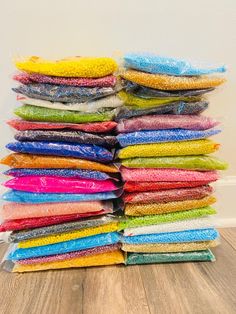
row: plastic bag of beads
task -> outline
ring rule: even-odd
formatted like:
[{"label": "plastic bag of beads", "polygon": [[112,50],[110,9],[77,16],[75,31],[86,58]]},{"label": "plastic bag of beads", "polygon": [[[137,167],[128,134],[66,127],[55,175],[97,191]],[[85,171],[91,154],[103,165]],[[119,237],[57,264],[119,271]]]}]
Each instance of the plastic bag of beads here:
[{"label": "plastic bag of beads", "polygon": [[134,109],[127,107],[124,106],[119,108],[118,112],[116,113],[115,120],[119,122],[122,119],[128,119],[133,117],[154,115],[163,115],[167,114],[172,115],[193,115],[198,114],[202,112],[208,108],[208,102],[202,101],[200,102],[191,102],[187,103],[183,102],[177,102],[171,103],[164,105],[162,105],[158,107],[146,109]]},{"label": "plastic bag of beads", "polygon": [[121,174],[124,181],[141,181],[150,182],[154,181],[165,182],[174,182],[178,181],[183,182],[201,181],[212,182],[218,180],[218,175],[217,171],[195,171],[191,170],[173,169],[159,169],[149,168],[132,169],[121,167]]},{"label": "plastic bag of beads", "polygon": [[116,199],[123,193],[122,189],[120,189],[115,191],[95,193],[86,194],[70,193],[72,194],[66,193],[43,193],[27,192],[14,190],[10,190],[6,192],[2,195],[2,199],[5,201],[19,203],[37,204],[44,203],[70,202],[91,201]]},{"label": "plastic bag of beads", "polygon": [[108,147],[114,147],[117,142],[116,136],[106,135],[97,135],[93,133],[87,133],[79,131],[73,130],[28,130],[26,131],[19,131],[15,134],[14,138],[18,141],[34,141],[61,142],[96,145]]},{"label": "plastic bag of beads", "polygon": [[111,162],[113,159],[113,153],[103,147],[95,145],[85,144],[68,143],[58,142],[48,142],[13,142],[6,145],[9,150],[20,153],[36,154],[62,156],[75,157],[83,159],[100,161],[101,162]]},{"label": "plastic bag of beads", "polygon": [[106,172],[95,171],[91,170],[77,169],[59,169],[27,168],[12,168],[2,173],[5,175],[15,177],[36,176],[42,176],[63,177],[67,178],[88,179],[98,180],[101,181],[106,180],[110,180],[119,181],[119,175],[104,173]]},{"label": "plastic bag of beads", "polygon": [[181,90],[204,89],[209,88],[216,87],[222,84],[226,81],[223,77],[219,76],[199,76],[187,77],[173,76],[158,74],[151,74],[143,72],[132,70],[128,70],[120,75],[125,79],[144,86],[156,89],[165,90]]},{"label": "plastic bag of beads", "polygon": [[124,56],[125,65],[126,67],[150,73],[155,73],[172,75],[177,76],[196,76],[209,74],[216,73],[222,73],[226,71],[226,67],[223,65],[217,66],[193,63],[185,60],[148,53],[129,53]]},{"label": "plastic bag of beads", "polygon": [[193,219],[204,217],[216,214],[216,210],[209,206],[205,206],[207,207],[198,208],[190,210],[175,212],[167,213],[163,214],[132,217],[126,217],[120,220],[119,225],[119,230],[123,230],[129,228],[134,228],[152,225],[156,225],[175,222],[176,221],[188,220]]},{"label": "plastic bag of beads", "polygon": [[216,198],[215,197],[211,195],[212,196],[207,196],[200,199],[192,199],[181,201],[176,201],[164,203],[144,203],[146,204],[140,203],[131,203],[125,204],[125,215],[130,216],[136,216],[153,215],[164,214],[164,213],[180,211],[189,210],[197,208],[199,208],[211,205],[215,203],[216,202]]},{"label": "plastic bag of beads", "polygon": [[129,93],[135,96],[143,98],[166,97],[187,97],[200,96],[210,92],[214,90],[214,88],[210,88],[194,90],[181,90],[173,91],[153,89],[153,88],[143,86],[129,81],[123,80],[123,82],[124,90]]},{"label": "plastic bag of beads", "polygon": [[155,225],[145,226],[134,228],[128,228],[124,230],[124,236],[134,236],[152,234],[157,234],[169,232],[177,232],[187,230],[196,230],[214,228],[214,224],[212,220],[208,217],[201,217],[203,218],[194,219],[190,219],[186,220],[160,224]]},{"label": "plastic bag of beads", "polygon": [[60,215],[52,216],[40,217],[32,218],[18,219],[6,220],[0,224],[0,232],[3,232],[16,230],[33,229],[48,226],[59,224],[67,222],[76,221],[83,219],[87,219],[88,217],[92,217],[99,216],[111,213],[113,212],[113,208],[105,208],[101,210],[96,212],[91,212],[76,214]]},{"label": "plastic bag of beads", "polygon": [[77,57],[79,56],[58,60],[47,60],[37,56],[28,57],[17,59],[15,62],[16,68],[24,72],[41,74],[53,76],[66,77],[96,78],[104,77],[111,74],[117,70],[117,63],[112,58],[102,57]]},{"label": "plastic bag of beads", "polygon": [[164,97],[147,98],[143,98],[135,96],[124,91],[119,91],[118,96],[123,102],[126,106],[133,106],[137,109],[138,108],[147,108],[154,107],[178,101],[188,102],[201,101],[201,97],[168,97],[162,98]]},{"label": "plastic bag of beads", "polygon": [[59,177],[43,176],[27,176],[23,177],[16,177],[7,181],[3,183],[4,186],[15,190],[20,191],[40,193],[81,193],[88,194],[113,191],[118,189],[118,187],[113,180],[107,180],[101,181],[89,179],[62,178]]},{"label": "plastic bag of beads", "polygon": [[211,181],[207,182],[208,181],[189,181],[183,182],[179,181],[167,182],[155,182],[135,181],[126,181],[123,186],[124,191],[129,192],[141,192],[154,191],[158,191],[174,189],[191,188],[196,187],[200,187],[205,185],[211,183]]},{"label": "plastic bag of beads", "polygon": [[23,84],[42,83],[47,83],[55,85],[77,86],[86,87],[111,87],[115,86],[116,82],[117,81],[115,76],[111,75],[106,76],[101,78],[83,78],[77,77],[73,78],[69,77],[63,77],[49,76],[36,73],[30,73],[20,72],[13,75],[13,79]]},{"label": "plastic bag of beads", "polygon": [[189,188],[175,189],[166,190],[158,191],[140,192],[134,193],[125,193],[122,197],[125,203],[154,203],[152,202],[164,203],[176,201],[182,201],[192,199],[199,199],[208,196],[213,193],[213,189],[211,186],[203,185],[205,186]]},{"label": "plastic bag of beads", "polygon": [[200,139],[202,140],[197,140],[178,142],[180,141],[166,143],[162,143],[146,144],[129,146],[121,149],[118,154],[118,157],[121,159],[137,157],[145,157],[172,156],[195,155],[209,154],[214,152],[218,150],[220,145],[211,140],[207,139]]},{"label": "plastic bag of beads", "polygon": [[89,201],[87,202],[49,203],[41,204],[30,204],[14,203],[10,203],[3,204],[0,210],[0,216],[3,221],[8,220],[12,220],[28,218],[47,217],[55,216],[60,215],[65,215],[87,213],[98,212],[104,209],[108,209],[112,212],[113,204],[108,201]]},{"label": "plastic bag of beads", "polygon": [[112,173],[118,173],[118,168],[112,165],[107,165],[100,163],[92,161],[85,160],[77,158],[62,157],[56,156],[46,156],[48,155],[43,156],[30,154],[14,153],[9,155],[2,159],[1,159],[0,163],[11,167],[18,168],[47,168],[45,169],[54,168],[60,168],[77,169],[92,170],[105,172]]},{"label": "plastic bag of beads", "polygon": [[98,110],[104,110],[121,107],[123,103],[116,95],[109,96],[88,102],[73,102],[75,103],[69,102],[65,103],[61,102],[54,102],[46,100],[38,99],[34,98],[30,98],[26,96],[22,95],[17,95],[17,99],[21,104],[26,105],[30,105],[38,107],[47,108],[49,109],[60,110],[77,112],[90,113],[95,113],[100,111]]},{"label": "plastic bag of beads", "polygon": [[116,232],[100,234],[94,236],[63,242],[50,245],[46,245],[37,247],[23,249],[16,246],[12,248],[14,249],[8,254],[7,259],[10,260],[17,260],[30,258],[43,256],[47,256],[72,252],[96,247],[106,245],[119,243],[120,239],[120,235]]},{"label": "plastic bag of beads", "polygon": [[18,116],[26,120],[33,121],[46,122],[81,123],[99,122],[108,121],[112,120],[115,114],[115,109],[111,110],[112,109],[102,109],[96,112],[83,112],[64,110],[44,108],[30,105],[23,105],[16,109],[15,109],[14,113]]},{"label": "plastic bag of beads", "polygon": [[125,263],[127,264],[125,265],[154,264],[164,263],[185,262],[213,262],[215,261],[215,257],[212,252],[208,249],[208,250],[199,251],[187,252],[165,253],[128,253]]},{"label": "plastic bag of beads", "polygon": [[125,147],[128,146],[141,144],[160,143],[182,141],[186,141],[200,139],[204,139],[220,133],[221,131],[216,129],[204,130],[194,130],[172,129],[168,129],[164,130],[140,131],[129,133],[120,134],[116,137],[121,147]]},{"label": "plastic bag of beads", "polygon": [[115,129],[117,123],[113,121],[102,122],[92,123],[79,124],[67,123],[57,123],[37,122],[27,121],[19,119],[12,119],[8,121],[7,120],[8,125],[19,131],[32,130],[60,130],[66,129],[75,130],[93,133],[104,133],[109,132]]},{"label": "plastic bag of beads", "polygon": [[127,159],[122,159],[122,165],[129,168],[176,168],[181,169],[204,170],[223,170],[227,169],[228,165],[226,162],[214,157],[206,155],[198,155],[194,156],[189,156],[159,157],[139,158],[139,157]]},{"label": "plastic bag of beads", "polygon": [[81,87],[60,85],[56,85],[41,83],[33,83],[25,85],[21,83],[19,86],[12,88],[14,92],[25,95],[31,98],[41,99],[55,102],[74,103],[81,102],[81,103],[93,100],[110,95],[115,93],[115,89],[111,87]]},{"label": "plastic bag of beads", "polygon": [[74,258],[67,260],[50,262],[44,263],[23,265],[16,263],[12,263],[8,261],[5,263],[4,268],[5,270],[13,272],[26,272],[39,271],[53,269],[61,269],[81,267],[103,266],[121,264],[125,262],[123,253],[119,250],[107,253],[103,253],[76,258]]},{"label": "plastic bag of beads", "polygon": [[9,242],[20,242],[25,241],[31,239],[36,239],[45,237],[51,235],[56,235],[62,233],[66,233],[72,231],[86,230],[92,228],[107,225],[112,223],[116,223],[116,231],[117,229],[118,220],[115,216],[109,215],[105,215],[100,217],[94,217],[81,220],[48,226],[25,230],[17,231],[12,232],[9,236]]},{"label": "plastic bag of beads", "polygon": [[185,252],[200,251],[215,247],[219,245],[219,240],[212,240],[208,241],[191,242],[173,243],[158,243],[152,244],[154,243],[146,244],[125,244],[127,243],[122,244],[122,250],[126,252],[148,253],[159,253],[172,252],[170,253],[179,252]]},{"label": "plastic bag of beads", "polygon": [[204,116],[192,115],[171,115],[165,114],[167,115],[154,115],[142,116],[129,119],[120,120],[117,126],[117,132],[122,133],[126,133],[139,131],[150,130],[178,129],[197,130],[205,130],[210,129],[218,125],[219,122],[209,117]]}]

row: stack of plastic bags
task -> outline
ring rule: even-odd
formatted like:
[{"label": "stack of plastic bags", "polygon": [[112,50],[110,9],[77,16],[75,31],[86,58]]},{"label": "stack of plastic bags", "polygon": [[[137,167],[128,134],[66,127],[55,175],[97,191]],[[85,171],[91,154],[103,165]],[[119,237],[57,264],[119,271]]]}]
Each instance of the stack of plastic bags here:
[{"label": "stack of plastic bags", "polygon": [[119,245],[118,220],[115,214],[117,207],[113,203],[123,192],[117,167],[113,166],[114,149],[117,141],[113,131],[117,123],[112,121],[117,108],[123,103],[116,95],[116,79],[113,74],[117,68],[116,62],[110,58],[89,58],[79,57],[55,61],[49,61],[36,57],[17,61],[15,66],[21,71],[13,77],[19,84],[13,89],[16,93],[20,105],[14,112],[20,119],[11,119],[8,124],[16,130],[15,141],[6,146],[13,153],[2,159],[1,163],[10,167],[4,174],[12,177],[3,184],[9,189],[3,196],[4,203],[0,211],[0,232],[10,232],[8,239],[12,244],[5,257],[4,268],[14,272],[20,272],[62,268],[116,264],[123,263],[124,259]]},{"label": "stack of plastic bags", "polygon": [[117,130],[120,134],[116,137],[121,147],[118,153],[121,165],[121,172],[124,183],[124,193],[123,197],[125,217],[120,225],[120,229],[124,230],[124,236],[122,240],[122,248],[127,254],[126,264],[137,264],[184,261],[212,261],[214,257],[210,249],[218,244],[219,236],[210,217],[217,212],[210,206],[216,202],[210,183],[218,179],[217,170],[223,170],[227,167],[226,163],[210,155],[219,149],[219,144],[210,138],[221,131],[217,128],[218,122],[208,117],[199,114],[209,106],[204,94],[211,91],[224,82],[224,78],[218,75],[210,75],[216,72],[224,72],[225,68],[198,67],[185,61],[151,55],[139,54],[129,54],[124,57],[127,70],[122,73],[124,90],[118,94],[125,104],[117,118],[118,123]]}]

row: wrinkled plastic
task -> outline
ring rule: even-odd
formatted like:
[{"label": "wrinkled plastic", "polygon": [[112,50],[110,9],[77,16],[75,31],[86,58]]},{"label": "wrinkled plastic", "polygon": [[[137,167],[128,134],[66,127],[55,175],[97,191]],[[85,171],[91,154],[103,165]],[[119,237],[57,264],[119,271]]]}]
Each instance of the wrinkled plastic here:
[{"label": "wrinkled plastic", "polygon": [[112,110],[108,109],[102,109],[96,112],[92,112],[92,113],[72,111],[45,108],[29,105],[24,105],[14,110],[14,113],[18,116],[26,120],[33,121],[45,122],[80,123],[84,123],[99,122],[108,121],[112,120],[115,114],[115,109]]},{"label": "wrinkled plastic", "polygon": [[29,248],[59,243],[72,240],[84,238],[100,234],[108,233],[117,231],[118,227],[118,223],[116,222],[112,222],[107,224],[99,226],[86,228],[81,230],[75,230],[67,232],[59,233],[52,235],[45,236],[34,239],[24,240],[26,241],[21,241],[18,245],[19,248]]},{"label": "wrinkled plastic", "polygon": [[103,98],[91,100],[90,102],[69,102],[65,103],[61,102],[54,102],[46,100],[38,99],[34,98],[30,98],[24,95],[20,94],[21,95],[17,95],[17,100],[21,102],[20,103],[24,105],[28,105],[45,108],[57,110],[69,111],[70,112],[72,111],[78,113],[78,114],[82,112],[85,114],[88,113],[92,113],[96,114],[103,110],[112,110],[112,109],[120,107],[123,103],[116,95],[108,96]]},{"label": "wrinkled plastic", "polygon": [[145,203],[147,204],[139,203],[129,203],[125,205],[125,215],[130,216],[134,216],[155,215],[162,214],[170,212],[174,212],[194,209],[208,206],[213,204],[216,202],[216,198],[213,196],[206,196],[206,197],[199,199],[194,199],[181,201],[177,201],[165,203]]},{"label": "wrinkled plastic", "polygon": [[161,143],[149,144],[136,145],[130,146],[124,148],[119,151],[118,156],[120,159],[138,157],[145,157],[172,156],[195,155],[209,154],[214,152],[218,150],[220,145],[211,140],[207,139],[203,139],[201,140],[197,140],[178,142]]},{"label": "wrinkled plastic", "polygon": [[5,221],[0,224],[0,232],[3,232],[16,230],[20,230],[36,228],[53,225],[62,223],[70,221],[75,221],[90,217],[100,216],[106,214],[112,213],[114,209],[110,208],[106,208],[102,210],[97,212],[75,214],[61,215],[45,217],[29,218],[24,219],[8,220]]},{"label": "wrinkled plastic", "polygon": [[41,193],[83,193],[88,194],[92,193],[107,192],[117,190],[117,186],[113,180],[98,181],[98,180],[85,179],[63,178],[47,176],[28,176],[24,177],[17,177],[9,180],[3,183],[4,186],[15,190],[21,191]]},{"label": "wrinkled plastic", "polygon": [[164,263],[185,262],[214,262],[215,258],[212,252],[208,249],[208,250],[188,252],[166,253],[128,253],[125,263],[127,264],[125,265],[154,264]]},{"label": "wrinkled plastic", "polygon": [[19,72],[13,76],[13,79],[23,84],[30,84],[35,82],[38,83],[47,83],[57,85],[75,86],[90,87],[111,87],[115,86],[116,82],[117,81],[115,76],[111,75],[100,78],[79,78],[61,77],[49,76],[36,73],[29,73]]},{"label": "wrinkled plastic", "polygon": [[175,168],[182,169],[203,170],[223,170],[227,169],[228,165],[226,162],[219,159],[215,157],[204,155],[197,155],[195,156],[164,157],[134,158],[126,159],[122,160],[122,165],[129,168]]},{"label": "wrinkled plastic", "polygon": [[133,106],[137,108],[135,109],[142,108],[149,108],[158,106],[179,101],[188,102],[201,101],[201,97],[164,97],[166,98],[161,97],[149,98],[144,98],[138,97],[128,93],[123,90],[118,93],[118,96],[123,102],[126,106]]},{"label": "wrinkled plastic", "polygon": [[169,91],[165,91],[143,86],[129,81],[124,80],[123,84],[124,86],[124,90],[129,93],[135,96],[137,96],[143,98],[164,97],[187,97],[200,96],[210,92],[214,90],[214,88],[210,88],[194,90],[185,90]]},{"label": "wrinkled plastic", "polygon": [[104,209],[108,209],[111,213],[113,206],[109,201],[90,201],[88,202],[55,203],[37,204],[30,204],[12,203],[8,203],[4,204],[0,210],[0,216],[4,222],[4,220],[8,220],[23,219],[41,217],[48,217],[60,215],[65,215],[98,212]]},{"label": "wrinkled plastic", "polygon": [[7,156],[0,161],[1,164],[7,165],[11,167],[18,168],[47,168],[45,169],[54,168],[78,169],[101,171],[111,173],[118,173],[118,168],[112,165],[107,165],[92,161],[85,160],[76,158],[63,157],[55,156],[44,156],[18,153],[14,153]]},{"label": "wrinkled plastic", "polygon": [[20,70],[29,73],[34,73],[54,76],[65,77],[70,77],[93,78],[98,78],[106,76],[111,74],[117,70],[117,64],[112,58],[102,57],[74,57],[58,60],[47,60],[37,56],[32,56],[30,57],[20,58],[15,61],[15,66]]},{"label": "wrinkled plastic", "polygon": [[121,220],[119,224],[119,230],[123,230],[129,228],[133,228],[152,225],[168,223],[185,220],[187,221],[191,219],[194,219],[203,217],[216,214],[216,210],[211,207],[207,206],[207,207],[198,208],[190,210],[175,212],[167,213],[165,214],[144,216],[134,217],[126,217]]},{"label": "wrinkled plastic", "polygon": [[6,145],[6,149],[7,148],[15,152],[22,153],[45,155],[65,156],[97,161],[104,162],[111,162],[113,159],[113,153],[103,147],[95,145],[83,144],[70,143],[56,142],[13,142]]},{"label": "wrinkled plastic", "polygon": [[85,219],[77,221],[64,223],[56,225],[37,228],[26,230],[12,232],[9,237],[9,241],[12,242],[19,242],[31,239],[35,239],[42,238],[46,236],[69,232],[71,231],[86,230],[89,228],[92,228],[109,224],[110,223],[117,223],[118,221],[116,217],[111,215],[107,215],[105,216]]},{"label": "wrinkled plastic", "polygon": [[216,87],[222,84],[226,81],[224,77],[218,76],[210,76],[188,77],[184,77],[173,76],[158,74],[151,74],[143,72],[132,70],[128,70],[120,75],[125,79],[144,86],[156,89],[165,90],[181,90],[204,89],[209,88]]},{"label": "wrinkled plastic", "polygon": [[169,142],[186,141],[200,139],[204,139],[220,133],[222,131],[214,129],[201,131],[197,130],[193,130],[173,129],[167,129],[165,130],[140,131],[129,133],[120,134],[116,137],[121,147],[123,147],[140,144],[145,144],[156,143]]},{"label": "wrinkled plastic", "polygon": [[176,201],[180,201],[194,199],[199,199],[209,195],[213,192],[213,188],[210,186],[206,186],[191,188],[174,189],[159,191],[140,192],[136,193],[126,193],[123,195],[123,199],[125,203],[151,203],[153,202],[164,203]]},{"label": "wrinkled plastic", "polygon": [[181,182],[175,181],[177,182],[154,182],[130,181],[126,181],[123,187],[124,191],[129,192],[140,192],[155,191],[159,191],[173,189],[187,188],[200,187],[206,184],[211,183],[211,181],[191,181]]},{"label": "wrinkled plastic", "polygon": [[81,267],[102,266],[120,264],[125,263],[123,254],[120,250],[116,250],[116,251],[105,253],[96,254],[83,257],[75,258],[67,260],[59,261],[44,263],[28,265],[21,265],[15,264],[8,266],[4,266],[9,269],[13,272],[26,272],[39,271],[53,269],[59,269],[72,268]]},{"label": "wrinkled plastic", "polygon": [[27,121],[19,119],[12,119],[8,121],[7,120],[8,126],[9,125],[19,131],[32,130],[53,130],[68,129],[94,133],[104,133],[112,131],[116,127],[117,123],[113,121],[102,122],[92,123],[79,124],[65,123],[57,123],[37,122]]},{"label": "wrinkled plastic", "polygon": [[114,119],[118,122],[122,119],[128,119],[134,117],[142,116],[146,116],[153,115],[162,115],[166,114],[173,115],[193,115],[198,114],[202,112],[208,108],[208,102],[203,101],[201,102],[190,102],[192,103],[177,102],[171,103],[157,107],[148,109],[134,109],[126,107],[125,106],[120,108],[119,109]]},{"label": "wrinkled plastic", "polygon": [[77,169],[57,169],[29,168],[12,168],[4,172],[4,175],[16,177],[33,176],[47,176],[71,178],[83,179],[104,180],[108,180],[112,179],[116,181],[118,181],[119,176],[117,176],[102,172],[98,171],[89,170]]},{"label": "wrinkled plastic", "polygon": [[33,248],[29,248],[25,249],[17,248],[8,254],[7,258],[9,260],[17,260],[35,257],[55,255],[56,254],[60,254],[72,252],[96,247],[106,245],[118,243],[120,239],[120,235],[114,231],[113,233],[109,233],[97,235],[85,238],[78,239],[64,242],[55,244],[42,246]]},{"label": "wrinkled plastic", "polygon": [[172,252],[170,253],[179,252],[185,252],[200,251],[215,247],[219,245],[219,241],[217,240],[212,240],[210,241],[193,242],[181,243],[163,243],[151,244],[153,243],[147,244],[122,244],[122,250],[127,252],[148,253],[148,252],[153,253],[159,253]]},{"label": "wrinkled plastic", "polygon": [[121,171],[122,177],[124,181],[142,181],[149,182],[156,181],[165,182],[172,181],[170,182],[183,181],[202,181],[211,182],[215,181],[219,178],[217,171],[194,171],[190,170],[172,169],[157,169],[149,168],[132,169],[121,167]]},{"label": "wrinkled plastic", "polygon": [[32,83],[27,85],[23,84],[11,89],[16,93],[25,95],[31,98],[41,99],[56,102],[58,101],[68,103],[85,102],[93,100],[110,95],[115,93],[115,89],[111,87],[81,87],[61,85],[54,85],[43,83]]},{"label": "wrinkled plastic", "polygon": [[120,120],[117,126],[117,132],[121,133],[125,133],[138,131],[151,130],[174,129],[202,130],[210,129],[218,125],[220,123],[215,120],[209,117],[204,116],[184,115],[169,115],[167,114],[163,116],[161,115],[156,115],[142,116],[129,119]]},{"label": "wrinkled plastic", "polygon": [[157,234],[169,232],[177,232],[187,230],[198,230],[203,229],[214,228],[214,224],[212,220],[208,217],[201,217],[203,218],[198,218],[194,219],[178,221],[169,223],[165,223],[161,224],[146,226],[135,228],[128,228],[124,230],[124,236],[134,236],[152,234]]},{"label": "wrinkled plastic", "polygon": [[223,65],[219,66],[215,66],[200,64],[192,63],[186,60],[180,59],[148,53],[129,53],[124,55],[125,67],[132,68],[141,71],[152,73],[166,74],[170,75],[183,76],[194,76],[210,74],[218,72],[219,73],[226,72],[226,67]]},{"label": "wrinkled plastic", "polygon": [[63,193],[37,193],[27,192],[21,191],[11,190],[7,192],[2,195],[2,199],[6,201],[19,203],[38,204],[44,203],[71,202],[89,201],[108,200],[118,198],[122,193],[122,189],[114,191],[96,193],[90,194],[81,194],[73,193],[69,194]]},{"label": "wrinkled plastic", "polygon": [[104,135],[98,135],[91,133],[87,133],[79,131],[70,131],[64,130],[60,131],[50,130],[28,130],[26,131],[19,131],[15,134],[14,138],[18,141],[31,141],[62,142],[72,143],[85,144],[89,144],[102,146],[109,147],[113,147],[116,145],[117,141],[115,136],[108,135],[102,136]]}]

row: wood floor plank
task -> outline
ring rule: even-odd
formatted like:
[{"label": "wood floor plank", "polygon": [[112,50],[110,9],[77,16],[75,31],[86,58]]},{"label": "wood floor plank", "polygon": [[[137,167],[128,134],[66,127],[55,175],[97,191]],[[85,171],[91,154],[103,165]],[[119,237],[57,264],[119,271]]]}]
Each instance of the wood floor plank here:
[{"label": "wood floor plank", "polygon": [[222,237],[223,236],[226,241],[236,250],[236,228],[227,228],[223,229],[220,229],[220,233]]}]

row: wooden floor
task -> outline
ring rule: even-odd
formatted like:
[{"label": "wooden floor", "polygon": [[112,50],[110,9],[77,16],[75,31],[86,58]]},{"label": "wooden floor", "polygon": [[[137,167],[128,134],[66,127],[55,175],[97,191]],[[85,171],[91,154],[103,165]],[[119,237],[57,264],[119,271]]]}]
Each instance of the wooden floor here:
[{"label": "wooden floor", "polygon": [[[122,314],[171,313],[197,313],[201,314],[222,313],[236,313],[236,228],[221,229],[222,244],[214,250],[217,259],[216,263],[188,263],[133,266],[128,267],[120,266],[77,269],[20,274],[13,274],[0,271],[0,314],[45,314],[69,314],[73,313],[94,314]],[[0,258],[5,251],[6,245],[0,244]]]}]

